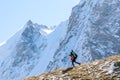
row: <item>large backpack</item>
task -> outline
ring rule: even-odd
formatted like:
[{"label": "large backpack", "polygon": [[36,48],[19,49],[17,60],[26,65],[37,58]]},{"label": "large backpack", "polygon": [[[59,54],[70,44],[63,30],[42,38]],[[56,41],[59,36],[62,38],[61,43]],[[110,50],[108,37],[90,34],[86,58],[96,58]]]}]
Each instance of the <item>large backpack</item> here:
[{"label": "large backpack", "polygon": [[74,57],[77,58],[77,54],[73,51],[71,52]]}]

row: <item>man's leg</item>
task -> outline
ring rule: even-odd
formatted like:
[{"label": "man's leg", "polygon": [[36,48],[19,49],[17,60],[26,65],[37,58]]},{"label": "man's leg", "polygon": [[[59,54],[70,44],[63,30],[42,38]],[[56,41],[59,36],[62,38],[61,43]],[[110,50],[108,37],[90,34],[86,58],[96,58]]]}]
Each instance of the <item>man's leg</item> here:
[{"label": "man's leg", "polygon": [[74,68],[74,60],[72,60],[72,64]]},{"label": "man's leg", "polygon": [[82,63],[76,62],[76,59],[74,62],[80,65]]}]

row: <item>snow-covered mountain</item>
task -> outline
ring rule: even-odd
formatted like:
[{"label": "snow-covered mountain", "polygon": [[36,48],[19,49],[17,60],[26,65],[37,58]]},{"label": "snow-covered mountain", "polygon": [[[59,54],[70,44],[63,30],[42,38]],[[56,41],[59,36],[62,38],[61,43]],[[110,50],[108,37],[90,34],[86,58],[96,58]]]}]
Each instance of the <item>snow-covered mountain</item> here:
[{"label": "snow-covered mountain", "polygon": [[25,26],[8,40],[7,42],[0,46],[1,62],[2,62],[0,66],[0,80],[18,80],[24,77],[41,73],[45,71],[46,67],[49,63],[49,61],[53,58],[54,52],[58,49],[61,42],[65,37],[65,33],[66,35],[68,21],[63,22],[59,25],[54,28],[48,28],[47,26],[35,24],[31,22],[33,21],[28,21]]},{"label": "snow-covered mountain", "polygon": [[69,58],[69,54],[72,49],[79,55],[78,59],[81,63],[85,63],[91,61],[113,55],[120,54],[120,13],[120,1],[118,0],[80,0],[80,3],[73,8],[72,11],[71,15],[68,20],[55,27],[51,28],[48,27],[44,25],[40,25],[32,23],[32,21],[28,21],[25,26],[2,45],[0,47],[0,79],[3,80],[18,80],[24,77],[29,76],[40,74],[44,72],[64,67],[68,67],[71,66],[71,62]]},{"label": "snow-covered mountain", "polygon": [[66,67],[71,66],[69,58],[69,56],[68,56],[71,49],[73,49],[79,56],[79,60],[82,64],[83,63],[97,59],[103,58],[109,56],[117,54],[120,54],[120,15],[120,1],[118,0],[81,0],[79,4],[75,6],[72,10],[71,17],[70,15],[69,21],[67,34],[64,40],[61,44],[61,46],[54,56],[54,60],[50,63],[47,69],[47,71],[49,71],[63,67]]}]

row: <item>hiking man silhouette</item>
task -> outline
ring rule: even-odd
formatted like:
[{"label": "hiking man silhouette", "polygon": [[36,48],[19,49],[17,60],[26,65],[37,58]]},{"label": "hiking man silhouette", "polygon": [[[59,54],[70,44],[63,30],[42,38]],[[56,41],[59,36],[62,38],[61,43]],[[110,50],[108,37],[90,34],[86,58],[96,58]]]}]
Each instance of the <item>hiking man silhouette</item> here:
[{"label": "hiking man silhouette", "polygon": [[77,55],[73,50],[71,51],[69,57],[70,55],[71,59],[73,67],[74,67],[74,63],[80,64],[79,65],[81,64],[78,62],[76,62],[77,56]]}]

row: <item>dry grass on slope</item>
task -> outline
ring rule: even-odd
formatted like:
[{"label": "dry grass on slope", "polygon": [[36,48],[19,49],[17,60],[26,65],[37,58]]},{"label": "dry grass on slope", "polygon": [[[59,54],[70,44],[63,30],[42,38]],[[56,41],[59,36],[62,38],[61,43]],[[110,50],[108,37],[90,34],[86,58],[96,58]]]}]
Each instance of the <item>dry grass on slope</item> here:
[{"label": "dry grass on slope", "polygon": [[46,73],[39,76],[35,76],[30,78],[23,79],[26,80],[120,80],[120,55],[115,55],[117,56],[112,56],[108,58],[103,59],[94,61],[95,62],[79,65],[81,66],[77,66],[72,68],[72,67],[70,68],[57,70],[52,72]]}]

